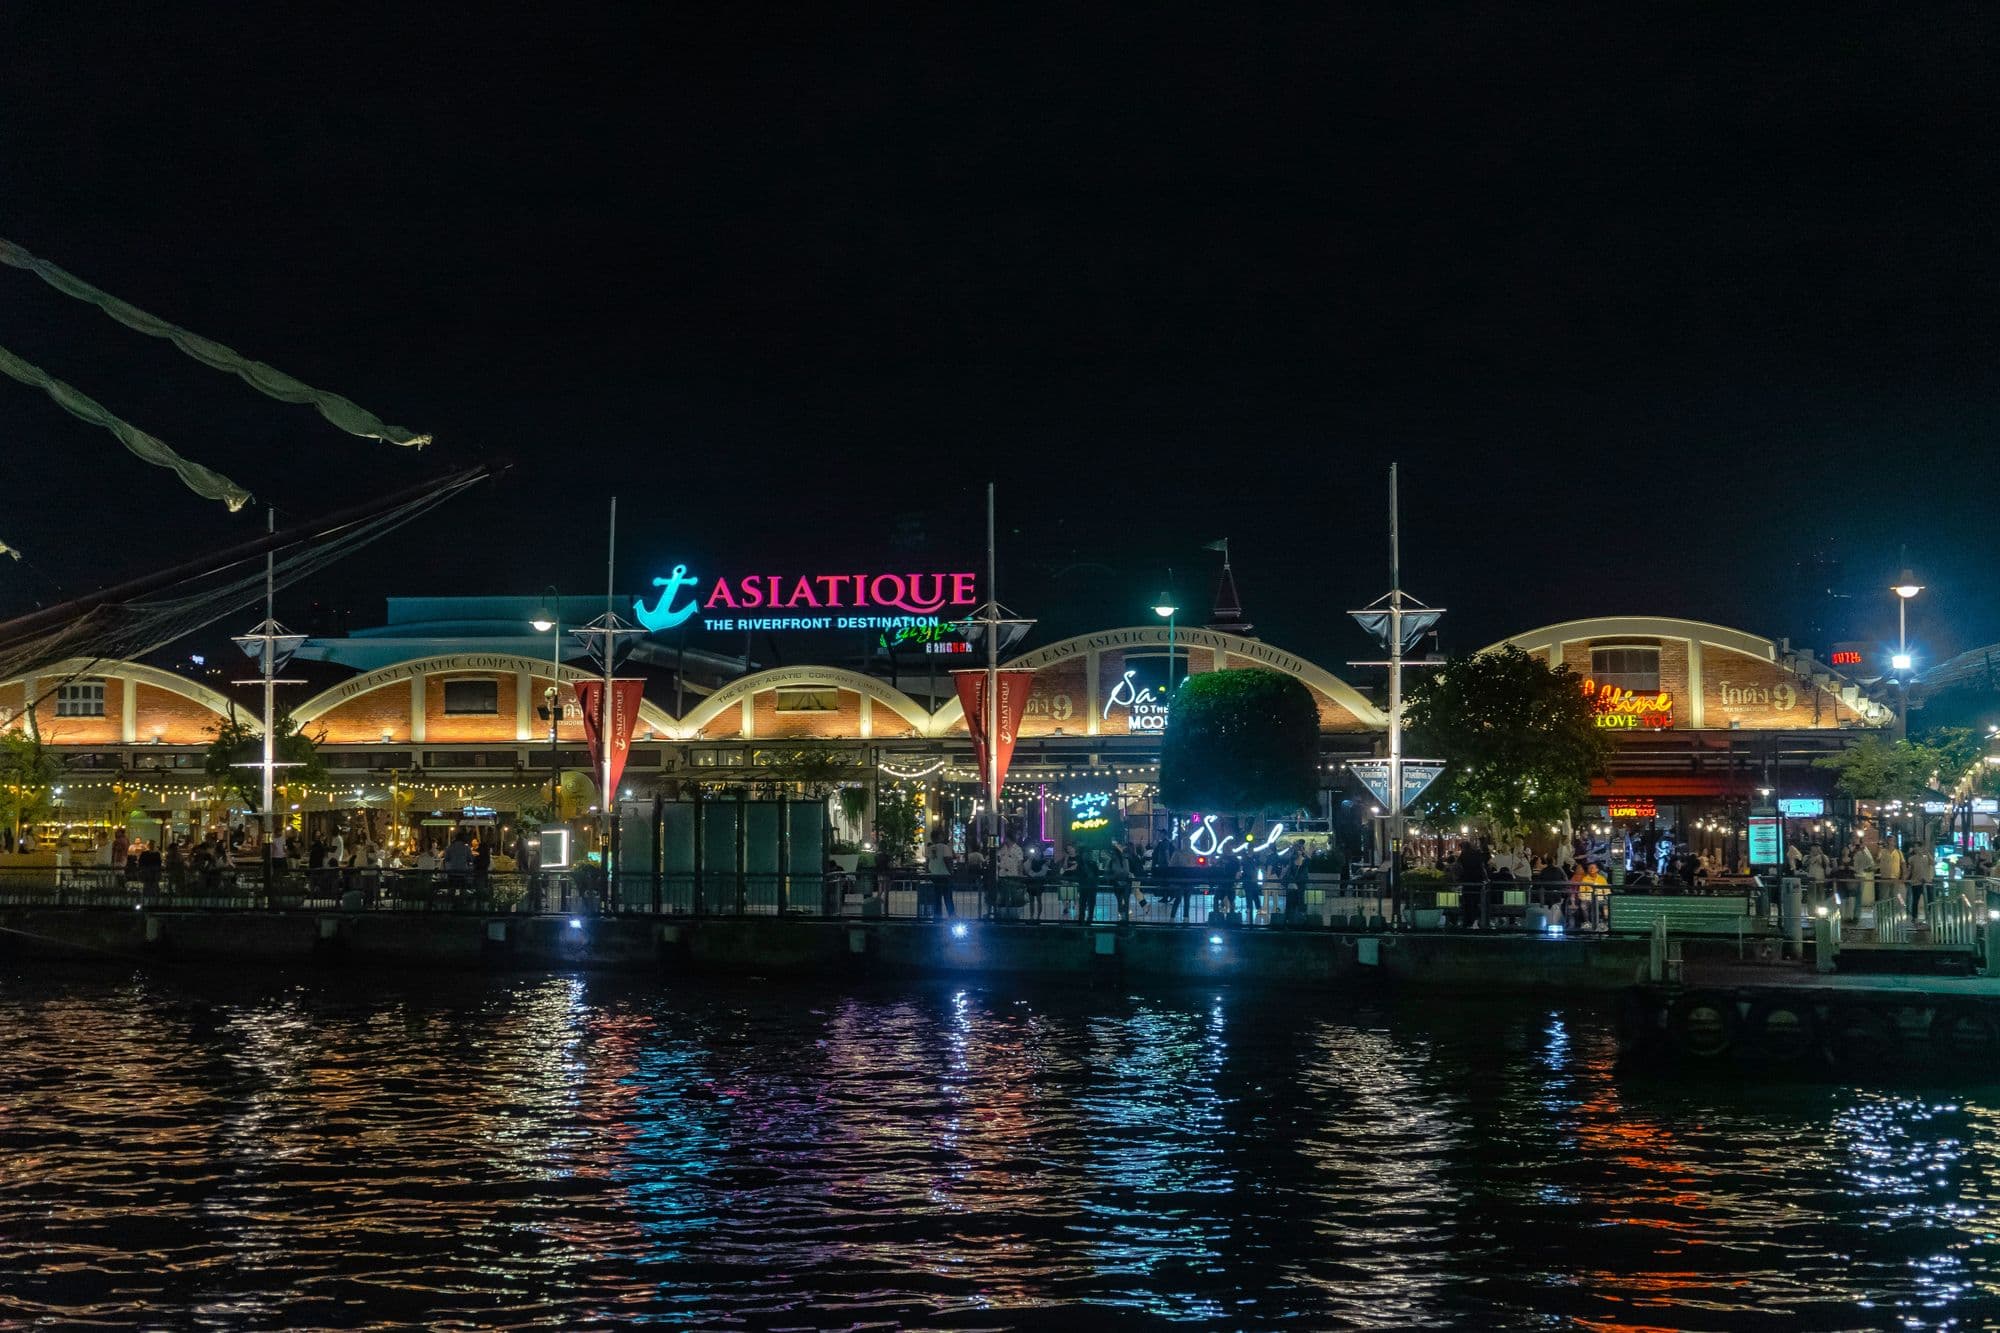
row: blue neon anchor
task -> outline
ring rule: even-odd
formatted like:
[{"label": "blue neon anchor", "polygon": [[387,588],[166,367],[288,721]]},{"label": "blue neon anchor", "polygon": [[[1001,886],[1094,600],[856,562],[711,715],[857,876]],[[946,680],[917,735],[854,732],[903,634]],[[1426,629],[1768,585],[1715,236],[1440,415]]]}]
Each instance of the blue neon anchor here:
[{"label": "blue neon anchor", "polygon": [[652,586],[663,590],[652,608],[648,609],[642,601],[634,601],[634,611],[639,622],[650,632],[657,632],[677,627],[694,615],[699,608],[698,601],[692,601],[676,610],[671,605],[680,590],[695,585],[696,579],[688,574],[685,565],[676,565],[668,578],[652,578]]}]

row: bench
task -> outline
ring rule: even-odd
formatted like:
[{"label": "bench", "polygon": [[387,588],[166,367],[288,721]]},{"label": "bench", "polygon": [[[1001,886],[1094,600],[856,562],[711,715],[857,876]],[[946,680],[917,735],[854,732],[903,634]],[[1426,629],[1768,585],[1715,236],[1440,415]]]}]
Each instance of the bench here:
[{"label": "bench", "polygon": [[1611,933],[1651,933],[1656,921],[1664,921],[1670,933],[1742,935],[1753,926],[1749,898],[1741,895],[1722,896],[1639,895],[1614,893],[1610,898],[1609,929]]}]

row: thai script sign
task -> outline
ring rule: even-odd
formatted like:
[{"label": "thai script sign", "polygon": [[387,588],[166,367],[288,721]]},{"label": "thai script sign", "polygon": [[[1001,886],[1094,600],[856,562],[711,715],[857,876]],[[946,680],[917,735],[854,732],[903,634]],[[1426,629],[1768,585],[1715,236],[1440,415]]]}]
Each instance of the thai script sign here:
[{"label": "thai script sign", "polygon": [[946,612],[969,611],[976,605],[976,577],[970,572],[917,572],[720,575],[707,583],[680,563],[666,576],[651,579],[657,593],[651,605],[635,600],[633,613],[648,631],[659,632],[691,623],[712,631],[861,629],[894,630],[917,625],[941,625],[950,618]]}]

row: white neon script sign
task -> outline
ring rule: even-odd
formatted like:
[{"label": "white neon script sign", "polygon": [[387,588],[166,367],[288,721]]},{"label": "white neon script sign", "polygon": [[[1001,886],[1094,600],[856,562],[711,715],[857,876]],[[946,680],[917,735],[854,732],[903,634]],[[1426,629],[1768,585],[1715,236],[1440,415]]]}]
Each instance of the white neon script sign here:
[{"label": "white neon script sign", "polygon": [[1234,847],[1239,854],[1257,855],[1270,850],[1281,836],[1285,825],[1281,823],[1274,824],[1263,842],[1255,845],[1246,840],[1240,843],[1234,835],[1218,835],[1215,826],[1215,817],[1211,815],[1196,816],[1197,827],[1189,839],[1189,851],[1195,855],[1205,857],[1226,855]]},{"label": "white neon script sign", "polygon": [[1108,720],[1115,708],[1123,707],[1127,709],[1127,731],[1164,731],[1168,714],[1168,705],[1158,700],[1151,688],[1136,682],[1137,669],[1127,669],[1107,697],[1102,716]]}]

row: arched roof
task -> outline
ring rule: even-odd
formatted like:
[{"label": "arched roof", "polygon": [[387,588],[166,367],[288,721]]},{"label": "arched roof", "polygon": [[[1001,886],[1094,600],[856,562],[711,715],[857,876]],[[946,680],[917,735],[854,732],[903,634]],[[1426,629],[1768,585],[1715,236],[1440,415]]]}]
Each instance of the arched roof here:
[{"label": "arched roof", "polygon": [[[187,699],[223,717],[231,717],[234,701],[201,683],[173,672],[141,663],[118,659],[79,658],[70,658],[0,682],[0,689],[23,685],[28,679],[49,680],[78,676],[118,678],[148,685]],[[251,709],[235,709],[238,720],[254,734],[261,734],[261,721]]]},{"label": "arched roof", "polygon": [[[546,659],[503,653],[480,652],[442,654],[395,663],[348,679],[320,692],[292,711],[294,719],[301,726],[316,719],[341,704],[393,683],[409,681],[413,676],[504,671],[548,675],[552,664]],[[670,716],[650,701],[641,701],[639,719],[661,736],[673,736],[675,727]],[[599,679],[598,673],[562,664],[560,679],[565,682]]]},{"label": "arched roof", "polygon": [[1487,653],[1510,643],[1525,650],[1550,647],[1563,642],[1624,636],[1641,637],[1686,638],[1744,653],[1769,661],[1776,661],[1777,646],[1774,640],[1712,623],[1678,618],[1643,616],[1608,616],[1560,622],[1516,634],[1479,650]]},{"label": "arched roof", "polygon": [[[1369,728],[1387,728],[1387,716],[1350,685],[1315,664],[1261,640],[1205,629],[1188,628],[1176,631],[1180,647],[1218,650],[1294,676],[1348,711]],[[1113,651],[1135,647],[1164,648],[1165,627],[1156,624],[1098,631],[1057,641],[1001,664],[1008,669],[1036,670],[1096,651]],[[963,707],[956,698],[941,707],[932,720],[931,735],[943,735],[963,723]]]},{"label": "arched roof", "polygon": [[767,669],[740,677],[715,690],[666,733],[677,739],[695,738],[705,726],[730,707],[739,706],[743,699],[777,686],[827,685],[854,692],[891,710],[924,737],[933,733],[933,717],[915,700],[876,678],[839,668],[811,665]]}]

